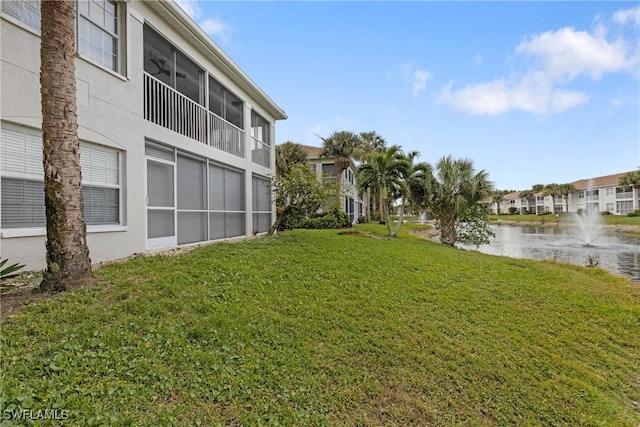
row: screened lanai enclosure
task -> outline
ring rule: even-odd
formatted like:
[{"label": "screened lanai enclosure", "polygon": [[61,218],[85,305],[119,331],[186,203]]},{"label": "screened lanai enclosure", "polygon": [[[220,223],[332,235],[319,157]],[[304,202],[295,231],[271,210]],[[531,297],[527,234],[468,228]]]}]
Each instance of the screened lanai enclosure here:
[{"label": "screened lanai enclosure", "polygon": [[220,150],[242,158],[246,157],[245,142],[245,128],[250,127],[250,139],[251,161],[265,167],[270,167],[271,138],[269,122],[252,109],[249,122],[245,124],[245,103],[235,94],[213,76],[174,46],[149,25],[144,24],[144,82],[145,96],[144,115],[147,120]]},{"label": "screened lanai enclosure", "polygon": [[[147,236],[149,248],[157,248],[239,236],[244,236],[246,232],[245,172],[216,162],[210,159],[195,156],[148,140],[145,147],[147,175]],[[253,232],[267,232],[271,224],[271,197],[268,178],[252,175],[252,194]]]}]

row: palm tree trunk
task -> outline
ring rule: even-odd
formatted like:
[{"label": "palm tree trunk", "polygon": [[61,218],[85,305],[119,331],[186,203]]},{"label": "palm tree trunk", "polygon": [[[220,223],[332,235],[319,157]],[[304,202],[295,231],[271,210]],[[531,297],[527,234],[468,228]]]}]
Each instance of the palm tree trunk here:
[{"label": "palm tree trunk", "polygon": [[389,206],[385,206],[385,218],[389,236],[392,236],[391,219]]},{"label": "palm tree trunk", "polygon": [[47,267],[40,285],[40,291],[58,292],[65,290],[69,283],[92,277],[91,264],[86,238],[86,226],[83,214],[79,144],[77,133],[76,87],[75,78],[74,15],[75,1],[71,0],[41,1],[41,95],[43,142],[43,162],[47,235],[46,248]]},{"label": "palm tree trunk", "polygon": [[401,223],[404,221],[405,201],[404,197],[402,197],[401,202],[398,221],[396,225],[395,231],[392,237],[397,237],[400,227]]},{"label": "palm tree trunk", "polygon": [[[342,195],[342,175],[346,169],[347,168],[342,166],[338,161],[336,164],[336,200],[341,200],[342,198],[341,193]],[[344,206],[341,210],[345,211]]]},{"label": "palm tree trunk", "polygon": [[454,246],[456,242],[455,229],[455,210],[452,206],[448,209],[442,209],[442,214],[440,220],[440,239],[441,243],[446,244],[450,246]]},{"label": "palm tree trunk", "polygon": [[291,213],[291,207],[289,206],[285,206],[281,213],[277,217],[275,222],[273,223],[268,232],[267,235],[271,236],[272,235],[276,232],[281,224]]}]

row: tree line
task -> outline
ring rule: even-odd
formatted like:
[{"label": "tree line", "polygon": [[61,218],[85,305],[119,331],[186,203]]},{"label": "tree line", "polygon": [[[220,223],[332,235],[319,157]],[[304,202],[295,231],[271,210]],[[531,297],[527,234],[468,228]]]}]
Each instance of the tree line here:
[{"label": "tree line", "polygon": [[[451,156],[444,156],[433,165],[427,162],[418,162],[420,153],[416,151],[405,152],[399,145],[388,145],[385,139],[374,131],[357,133],[346,131],[337,131],[322,139],[320,158],[332,159],[336,169],[336,182],[332,192],[318,184],[317,176],[310,170],[307,155],[300,144],[288,141],[276,147],[276,175],[273,180],[273,188],[277,206],[278,217],[270,232],[274,232],[282,222],[291,222],[292,218],[310,215],[328,203],[340,203],[343,196],[342,175],[353,162],[357,162],[356,180],[359,193],[363,200],[366,220],[383,219],[386,224],[389,236],[396,236],[408,207],[415,211],[430,212],[440,233],[440,242],[453,246],[457,243],[480,245],[488,242],[493,233],[488,224],[486,204],[482,203],[488,199],[494,190],[493,185],[486,170],[476,171],[471,160],[466,158],[456,159]],[[393,227],[391,216],[394,207],[398,210],[398,220]],[[296,188],[289,194],[286,188]]]}]

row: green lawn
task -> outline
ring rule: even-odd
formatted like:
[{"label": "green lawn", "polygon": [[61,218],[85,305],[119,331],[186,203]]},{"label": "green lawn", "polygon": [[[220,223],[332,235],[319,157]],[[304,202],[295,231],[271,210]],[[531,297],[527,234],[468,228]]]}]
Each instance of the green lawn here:
[{"label": "green lawn", "polygon": [[314,230],[289,232],[276,237],[202,247],[182,255],[141,257],[96,270],[99,285],[30,306],[2,327],[2,414],[19,409],[65,409],[68,425],[386,425],[640,425],[640,286],[601,270],[556,263],[503,258],[459,250],[415,238],[384,239],[384,226],[364,225],[359,234]]}]

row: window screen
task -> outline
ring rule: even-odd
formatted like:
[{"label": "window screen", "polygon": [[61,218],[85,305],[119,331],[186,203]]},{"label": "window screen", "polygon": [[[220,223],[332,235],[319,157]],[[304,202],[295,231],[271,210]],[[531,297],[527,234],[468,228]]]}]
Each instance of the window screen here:
[{"label": "window screen", "polygon": [[115,188],[104,188],[88,186],[83,186],[82,190],[84,202],[84,217],[87,225],[119,224],[119,190]]},{"label": "window screen", "polygon": [[178,209],[191,210],[207,210],[206,189],[206,164],[204,159],[196,159],[179,155],[177,163],[177,197]]},{"label": "window screen", "polygon": [[[2,186],[1,204],[2,208],[2,228],[13,228],[46,227],[44,196],[44,184],[42,158],[42,135],[40,131],[3,123],[0,132],[0,138]],[[80,142],[80,163],[82,174],[82,188],[84,203],[85,222],[90,225],[120,224],[120,154],[117,150],[95,144]]]},{"label": "window screen", "polygon": [[3,228],[32,227],[46,227],[46,221],[44,199],[44,185],[42,181],[35,181],[2,177],[1,187],[2,185],[1,195],[2,202],[1,209],[2,220],[1,224]]},{"label": "window screen", "polygon": [[174,185],[173,166],[149,160],[147,164],[147,191],[148,205],[155,207],[174,207]]},{"label": "window screen", "polygon": [[40,1],[36,0],[2,0],[1,5],[1,11],[17,19],[37,31],[40,31],[41,18],[40,17]]},{"label": "window screen", "polygon": [[213,163],[209,167],[209,195],[210,223],[209,227],[210,239],[239,236],[245,234],[244,172]]},{"label": "window screen", "polygon": [[264,232],[268,231],[271,225],[271,193],[268,179],[256,176],[253,176],[252,182],[253,217],[253,227],[255,232]]}]

